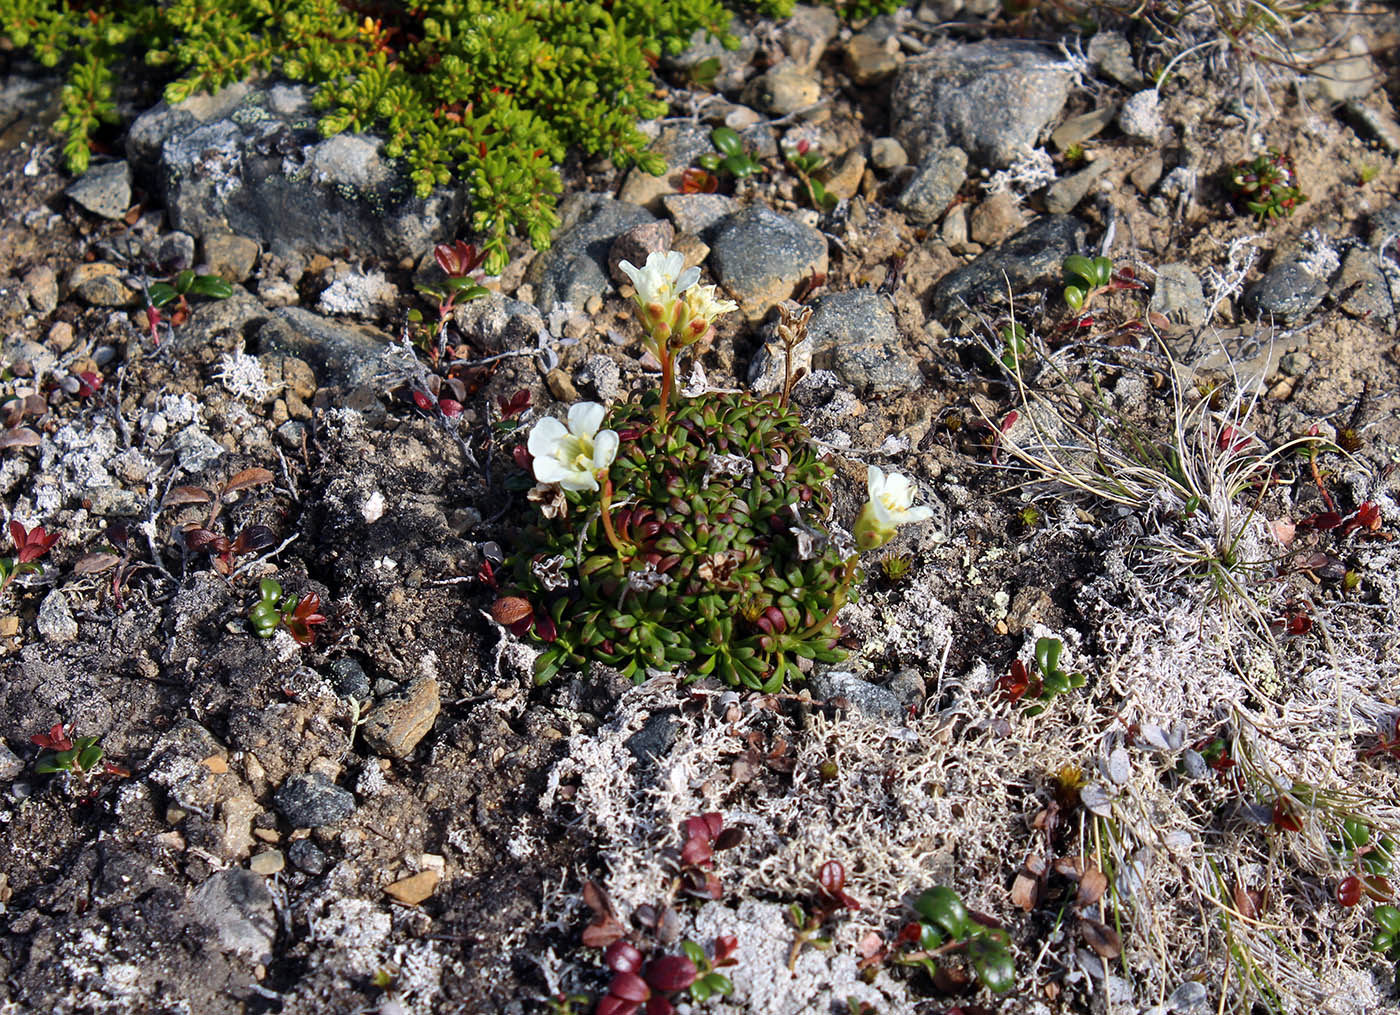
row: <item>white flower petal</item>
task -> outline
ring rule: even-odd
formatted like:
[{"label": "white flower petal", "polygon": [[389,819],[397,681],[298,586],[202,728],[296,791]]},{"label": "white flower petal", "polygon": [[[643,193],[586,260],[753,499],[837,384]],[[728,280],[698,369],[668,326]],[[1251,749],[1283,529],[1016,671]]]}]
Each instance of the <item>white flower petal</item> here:
[{"label": "white flower petal", "polygon": [[596,479],[590,472],[571,472],[558,482],[563,489],[574,491],[599,491],[599,485]]},{"label": "white flower petal", "polygon": [[566,469],[558,460],[552,457],[536,456],[533,461],[533,472],[537,482],[544,484],[562,483],[567,478],[575,474]]},{"label": "white flower petal", "polygon": [[913,490],[909,480],[900,473],[891,473],[886,476],[882,497],[892,509],[898,510],[909,507],[913,500]]},{"label": "white flower petal", "polygon": [[620,443],[618,434],[611,429],[599,431],[594,439],[593,464],[596,471],[608,468],[615,459]]},{"label": "white flower petal", "polygon": [[926,505],[918,505],[901,512],[899,521],[902,523],[913,523],[927,520],[933,516],[934,512],[932,508]]},{"label": "white flower petal", "polygon": [[579,438],[593,438],[601,426],[605,415],[605,409],[601,404],[594,402],[580,402],[570,407],[568,414],[568,431]]},{"label": "white flower petal", "polygon": [[871,464],[868,468],[867,482],[869,499],[873,502],[877,501],[884,489],[885,477],[883,470]]},{"label": "white flower petal", "polygon": [[546,417],[539,420],[532,429],[527,439],[527,448],[532,456],[538,458],[552,455],[560,439],[568,432],[562,422],[552,417]]},{"label": "white flower petal", "polygon": [[638,279],[643,270],[634,265],[629,261],[625,259],[619,262],[619,269],[623,271],[629,278],[635,288],[639,288]]},{"label": "white flower petal", "polygon": [[[700,277],[700,268],[692,267],[680,273],[674,285],[674,292],[678,294],[688,289],[697,283]],[[678,260],[677,269],[684,262],[680,254],[675,254]]]}]

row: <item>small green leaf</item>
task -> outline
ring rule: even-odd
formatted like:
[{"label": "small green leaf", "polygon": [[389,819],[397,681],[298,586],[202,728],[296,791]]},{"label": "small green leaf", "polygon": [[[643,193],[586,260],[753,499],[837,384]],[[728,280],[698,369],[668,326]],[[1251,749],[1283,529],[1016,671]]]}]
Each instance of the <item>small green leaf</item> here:
[{"label": "small green leaf", "polygon": [[714,129],[711,134],[711,141],[717,150],[727,156],[737,156],[743,154],[743,143],[739,134],[731,128],[723,126]]},{"label": "small green leaf", "polygon": [[1081,289],[1074,286],[1067,286],[1064,290],[1063,298],[1072,311],[1078,312],[1083,305],[1085,300],[1085,293]]},{"label": "small green leaf", "polygon": [[995,993],[1004,993],[1012,988],[1015,982],[1015,962],[1009,951],[1000,944],[986,937],[979,936],[970,940],[968,946],[968,955],[974,971],[983,984]]},{"label": "small green leaf", "polygon": [[927,921],[942,927],[953,939],[961,939],[967,936],[969,917],[967,909],[955,891],[947,886],[940,885],[923,892],[914,903],[915,910]]},{"label": "small green leaf", "polygon": [[232,284],[217,275],[200,275],[195,278],[188,289],[190,293],[216,299],[226,299],[232,296],[233,292]]}]

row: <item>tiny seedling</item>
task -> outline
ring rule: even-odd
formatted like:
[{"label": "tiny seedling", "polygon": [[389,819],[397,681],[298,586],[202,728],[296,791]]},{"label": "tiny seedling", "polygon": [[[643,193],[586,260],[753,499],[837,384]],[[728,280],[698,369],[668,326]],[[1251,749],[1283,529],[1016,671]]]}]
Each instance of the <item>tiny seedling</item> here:
[{"label": "tiny seedling", "polygon": [[309,593],[302,597],[283,593],[282,586],[273,579],[265,578],[259,584],[259,598],[247,616],[258,637],[270,638],[280,625],[284,625],[295,641],[304,646],[310,646],[315,640],[315,627],[325,623],[327,618],[319,613],[320,601],[317,593]]},{"label": "tiny seedling", "polygon": [[100,744],[100,737],[92,736],[72,738],[61,723],[56,723],[46,733],[32,736],[30,742],[41,748],[42,752],[34,764],[35,774],[50,774],[65,772],[84,782],[93,774],[125,777],[130,774],[123,768],[109,761],[104,761],[104,752]]},{"label": "tiny seedling", "polygon": [[1264,153],[1235,163],[1228,172],[1226,185],[1237,206],[1255,215],[1259,223],[1293,215],[1297,207],[1308,200],[1297,185],[1295,168],[1292,158],[1271,147]]},{"label": "tiny seedling", "polygon": [[[997,680],[997,687],[1012,703],[1023,699],[1047,703],[1057,696],[1084,685],[1087,679],[1083,673],[1067,672],[1060,667],[1059,661],[1063,651],[1063,644],[1059,639],[1044,637],[1036,640],[1033,672],[1019,659],[1013,662],[1009,673]],[[1036,704],[1027,708],[1024,713],[1030,717],[1044,712],[1048,704]]]},{"label": "tiny seedling", "polygon": [[14,554],[0,558],[0,598],[14,580],[22,575],[42,572],[43,568],[38,562],[59,539],[60,533],[47,533],[41,525],[29,530],[20,522],[12,520],[7,527],[9,535],[15,550]]},{"label": "tiny seedling", "polygon": [[790,905],[788,915],[795,929],[795,937],[789,953],[788,967],[793,971],[802,949],[807,944],[822,950],[831,948],[831,938],[822,934],[823,928],[831,919],[844,910],[857,911],[862,905],[845,891],[846,868],[838,861],[830,859],[819,868],[816,889],[808,906],[795,902]]},{"label": "tiny seedling", "polygon": [[890,957],[898,964],[922,966],[932,978],[939,975],[939,958],[954,953],[965,954],[978,980],[994,993],[1006,993],[1015,984],[1015,961],[1010,949],[1010,936],[1004,929],[991,923],[989,918],[970,912],[953,889],[940,885],[923,892],[916,900],[913,907],[920,919],[904,926],[897,937],[895,950]]},{"label": "tiny seedling", "polygon": [[725,171],[738,180],[762,171],[762,164],[746,151],[742,137],[732,128],[722,126],[715,129],[711,134],[711,141],[717,151],[702,155],[698,161],[703,169],[712,172]]},{"label": "tiny seedling", "polygon": [[225,576],[232,574],[238,557],[270,548],[276,541],[275,534],[267,526],[256,524],[245,525],[232,539],[214,528],[226,504],[242,491],[273,482],[276,477],[267,469],[253,467],[238,472],[216,490],[198,486],[180,486],[172,488],[162,500],[162,508],[201,504],[209,504],[208,515],[203,523],[193,522],[186,524],[181,530],[186,546],[192,551],[210,553],[215,570]]},{"label": "tiny seedling", "polygon": [[1019,373],[1023,362],[1032,354],[1025,327],[1018,323],[1009,323],[1001,329],[1001,337],[1003,344],[1003,352],[998,361],[1010,373]]},{"label": "tiny seedling", "polygon": [[792,146],[784,146],[783,153],[785,161],[801,182],[812,206],[819,211],[826,212],[832,210],[840,202],[837,197],[829,192],[819,180],[815,179],[814,174],[826,166],[827,160],[820,152],[812,148],[808,141],[803,140]]},{"label": "tiny seedling", "polygon": [[[180,326],[188,317],[190,312],[188,297],[200,296],[220,300],[229,298],[233,292],[231,284],[219,276],[211,274],[199,275],[187,268],[175,275],[170,281],[151,283],[145,290],[147,324],[154,344],[159,342],[158,329],[162,322],[167,322],[170,327]],[[168,319],[163,312],[172,307]]]}]

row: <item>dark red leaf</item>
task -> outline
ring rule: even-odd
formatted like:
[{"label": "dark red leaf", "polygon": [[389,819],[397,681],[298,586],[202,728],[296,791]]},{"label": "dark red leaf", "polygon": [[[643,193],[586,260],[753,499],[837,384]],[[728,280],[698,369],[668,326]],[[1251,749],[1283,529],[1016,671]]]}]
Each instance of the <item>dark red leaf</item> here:
[{"label": "dark red leaf", "polygon": [[1296,530],[1306,530],[1327,531],[1340,527],[1343,522],[1342,516],[1334,510],[1315,514],[1302,519],[1297,523]]},{"label": "dark red leaf", "polygon": [[652,981],[651,974],[649,969],[647,979],[643,980],[641,976],[634,972],[627,971],[615,973],[609,985],[609,993],[626,1001],[641,1002],[647,1000],[651,995],[650,983],[658,989],[672,989],[660,986]]},{"label": "dark red leaf", "polygon": [[42,748],[57,751],[64,751],[71,750],[73,746],[70,739],[64,734],[64,726],[60,723],[55,723],[47,733],[31,736],[31,743]]},{"label": "dark red leaf", "polygon": [[[228,549],[227,540],[218,533],[204,528],[197,526],[184,530],[183,535],[187,547],[192,550],[197,551],[203,550],[223,539],[225,544],[223,549]],[[214,547],[212,552],[222,552],[219,548]]]},{"label": "dark red leaf", "polygon": [[1281,831],[1296,832],[1301,831],[1303,827],[1302,822],[1284,797],[1278,797],[1274,803],[1272,813],[1272,824]]},{"label": "dark red leaf", "polygon": [[1363,893],[1363,886],[1360,878],[1356,876],[1350,876],[1340,882],[1336,890],[1336,897],[1339,904],[1345,907],[1353,907],[1360,903]]},{"label": "dark red leaf", "polygon": [[681,858],[683,864],[694,866],[708,863],[712,860],[713,851],[709,842],[702,838],[688,838],[682,847]]},{"label": "dark red leaf", "polygon": [[432,409],[433,405],[433,399],[428,393],[417,390],[412,391],[412,398],[416,406],[423,411],[428,411]]},{"label": "dark red leaf", "polygon": [[535,634],[546,643],[551,643],[557,639],[557,627],[551,615],[546,613],[540,613],[534,620]]},{"label": "dark red leaf", "polygon": [[647,1003],[645,1011],[647,1015],[673,1015],[675,1008],[669,999],[660,995],[654,995]]},{"label": "dark red leaf", "polygon": [[712,840],[720,835],[723,828],[723,818],[721,814],[717,812],[709,812],[702,815],[701,819],[705,823],[709,837]]},{"label": "dark red leaf", "polygon": [[646,972],[646,981],[653,989],[669,992],[683,990],[689,987],[697,978],[698,971],[694,963],[687,956],[673,955],[653,960],[648,966]]},{"label": "dark red leaf", "polygon": [[818,881],[822,888],[828,892],[834,894],[842,889],[845,883],[845,871],[843,866],[839,861],[829,860],[820,867],[818,873]]},{"label": "dark red leaf", "polygon": [[612,994],[608,994],[599,1000],[595,1010],[596,1015],[633,1015],[640,1008],[640,1002],[627,1001]]},{"label": "dark red leaf", "polygon": [[518,467],[527,472],[531,472],[533,459],[526,446],[522,445],[518,445],[512,449],[512,457]]},{"label": "dark red leaf", "polygon": [[640,950],[626,940],[617,940],[607,947],[604,954],[604,961],[610,970],[616,973],[636,973],[643,965],[644,957]]},{"label": "dark red leaf", "polygon": [[446,417],[451,418],[457,418],[462,414],[463,408],[460,402],[449,398],[440,398],[438,404],[439,408]]},{"label": "dark red leaf", "polygon": [[717,837],[712,847],[717,851],[729,849],[741,844],[746,839],[746,833],[744,829],[737,827],[731,827],[723,830]]},{"label": "dark red leaf", "polygon": [[723,935],[716,938],[714,942],[714,962],[716,966],[726,964],[737,950],[738,946],[737,936],[731,935]]}]

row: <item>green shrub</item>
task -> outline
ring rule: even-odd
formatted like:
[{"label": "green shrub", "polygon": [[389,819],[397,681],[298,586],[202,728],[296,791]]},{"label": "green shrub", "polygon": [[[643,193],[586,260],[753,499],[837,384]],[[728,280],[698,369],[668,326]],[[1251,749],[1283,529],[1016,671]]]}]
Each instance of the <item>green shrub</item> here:
[{"label": "green shrub", "polygon": [[[681,52],[698,29],[735,44],[728,32],[730,14],[719,0],[614,0],[610,3],[551,0],[431,0],[388,8],[380,21],[363,17],[335,0],[171,0],[167,3],[75,3],[71,0],[0,0],[0,37],[31,53],[46,67],[67,67],[57,128],[65,135],[64,154],[70,172],[85,171],[96,131],[117,119],[112,80],[137,58],[169,75],[164,97],[172,102],[262,73],[313,83],[322,134],[375,129],[386,137],[386,154],[402,160],[419,195],[459,178],[473,185],[473,229],[484,236],[488,272],[504,267],[507,234],[519,229],[541,250],[558,222],[553,209],[561,186],[555,169],[569,146],[659,173],[664,167],[635,125],[666,111],[655,97],[651,69],[663,54]],[[776,18],[790,14],[793,0],[762,0],[759,12]]]}]

